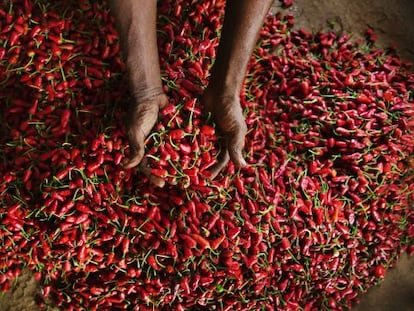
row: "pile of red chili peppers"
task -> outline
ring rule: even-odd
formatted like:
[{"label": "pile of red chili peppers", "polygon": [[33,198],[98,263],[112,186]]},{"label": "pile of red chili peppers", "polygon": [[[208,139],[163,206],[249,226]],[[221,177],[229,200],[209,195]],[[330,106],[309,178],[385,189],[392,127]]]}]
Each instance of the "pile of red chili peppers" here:
[{"label": "pile of red chili peppers", "polygon": [[358,295],[383,279],[387,269],[393,266],[402,252],[413,253],[414,213],[408,209],[414,197],[413,175],[414,76],[392,51],[377,49],[369,42],[358,42],[330,33],[311,34],[303,30],[293,30],[293,17],[280,15],[268,17],[251,60],[243,89],[242,103],[249,130],[244,153],[250,166],[239,170],[231,164],[213,181],[206,178],[220,151],[214,124],[203,112],[199,99],[208,80],[208,71],[214,60],[226,1],[159,1],[159,47],[165,87],[170,99],[147,142],[147,157],[152,173],[166,178],[167,184],[163,189],[152,186],[140,171],[123,169],[121,162],[130,151],[123,123],[128,104],[126,76],[113,19],[103,1],[78,1],[15,0],[5,1],[0,11],[0,288],[5,291],[24,266],[31,268],[42,287],[43,301],[64,310],[345,310],[355,302]]}]

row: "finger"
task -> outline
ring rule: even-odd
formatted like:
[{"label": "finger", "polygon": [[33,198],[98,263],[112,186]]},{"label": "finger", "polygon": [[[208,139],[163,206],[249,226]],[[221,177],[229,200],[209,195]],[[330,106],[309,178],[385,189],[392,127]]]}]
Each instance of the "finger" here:
[{"label": "finger", "polygon": [[247,164],[242,154],[242,147],[239,147],[239,145],[234,146],[229,145],[229,152],[230,158],[236,167],[243,167],[247,165]]},{"label": "finger", "polygon": [[158,104],[154,104],[153,102],[146,102],[138,105],[133,109],[135,109],[131,114],[129,122],[130,127],[128,135],[131,141],[135,141],[139,142],[144,141],[146,136],[150,133],[156,122],[158,117],[159,108]]},{"label": "finger", "polygon": [[163,188],[165,185],[165,181],[161,178],[157,176],[150,174],[148,175],[147,176],[150,182],[151,183],[156,186],[160,188]]},{"label": "finger", "polygon": [[126,169],[130,169],[137,166],[141,161],[143,157],[144,152],[139,152],[137,153],[131,157],[128,158],[124,163],[124,168]]},{"label": "finger", "polygon": [[165,181],[160,177],[151,174],[151,169],[149,165],[148,164],[148,160],[145,158],[144,158],[139,166],[140,169],[147,178],[149,179],[150,183],[151,183],[158,187],[163,188],[165,184]]},{"label": "finger", "polygon": [[210,170],[209,171],[211,180],[212,178],[213,180],[228,163],[230,159],[229,154],[229,153],[226,147],[224,146],[218,158],[218,162],[212,166]]},{"label": "finger", "polygon": [[128,133],[130,144],[131,153],[124,165],[125,168],[128,169],[135,167],[140,163],[144,156],[144,136],[142,132],[138,129],[130,129]]},{"label": "finger", "polygon": [[247,130],[247,129],[244,123],[244,128],[242,125],[239,129],[235,134],[229,136],[228,139],[228,149],[230,158],[235,165],[235,166],[240,167],[246,166],[247,164],[242,154],[243,149],[244,145],[245,137]]},{"label": "finger", "polygon": [[158,102],[159,109],[161,109],[165,107],[168,104],[169,100],[168,102],[168,98],[167,96],[163,94],[163,95],[159,97]]},{"label": "finger", "polygon": [[131,106],[127,122],[129,126],[128,133],[131,149],[129,158],[125,161],[124,165],[127,170],[138,165],[142,160],[144,156],[144,145],[146,136],[148,135],[156,122],[158,116],[159,108],[164,106],[168,102],[168,98],[163,94],[157,96],[151,100]]}]

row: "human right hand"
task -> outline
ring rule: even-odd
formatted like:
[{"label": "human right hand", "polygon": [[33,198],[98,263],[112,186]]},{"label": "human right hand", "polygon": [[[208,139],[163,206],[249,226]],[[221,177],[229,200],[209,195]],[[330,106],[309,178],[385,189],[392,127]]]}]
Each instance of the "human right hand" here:
[{"label": "human right hand", "polygon": [[210,169],[211,177],[213,180],[227,164],[230,159],[232,160],[236,167],[242,167],[246,165],[246,162],[243,157],[242,152],[244,146],[245,136],[247,132],[247,128],[240,103],[239,97],[227,96],[222,96],[218,93],[214,92],[211,88],[207,88],[202,99],[202,103],[206,112],[211,113],[213,120],[217,125],[219,130],[224,136],[221,142],[220,141],[222,150],[218,158],[218,162]]}]

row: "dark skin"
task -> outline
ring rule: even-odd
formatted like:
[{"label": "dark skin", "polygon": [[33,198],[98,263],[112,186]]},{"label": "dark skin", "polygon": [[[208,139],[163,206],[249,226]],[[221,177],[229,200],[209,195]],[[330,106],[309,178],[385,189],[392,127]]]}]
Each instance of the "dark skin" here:
[{"label": "dark skin", "polygon": [[[213,166],[210,172],[213,179],[223,169],[230,159],[238,168],[246,165],[242,152],[247,129],[240,104],[240,93],[248,63],[252,53],[261,27],[273,1],[269,0],[227,0],[224,23],[216,60],[211,72],[210,81],[202,97],[202,103],[206,113],[210,112],[220,131],[224,136],[221,153],[217,164]],[[157,4],[155,0],[109,0],[111,9],[116,19],[121,39],[122,49],[126,57],[126,63],[129,74],[130,88],[136,101],[130,107],[129,119],[127,125],[129,139],[131,148],[130,157],[125,163],[125,168],[132,168],[138,166],[148,177],[151,182],[160,187],[164,187],[164,182],[161,178],[151,175],[144,156],[144,141],[151,131],[157,120],[159,111],[169,101],[163,91],[158,54],[156,32]]]}]

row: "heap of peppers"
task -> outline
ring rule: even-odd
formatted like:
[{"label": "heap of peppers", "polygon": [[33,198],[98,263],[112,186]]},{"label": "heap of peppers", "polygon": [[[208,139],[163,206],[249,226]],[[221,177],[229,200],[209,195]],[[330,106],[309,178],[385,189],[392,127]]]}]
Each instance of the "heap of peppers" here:
[{"label": "heap of peppers", "polygon": [[356,302],[359,294],[381,281],[403,252],[413,253],[414,215],[410,209],[413,199],[414,110],[413,99],[414,76],[392,49],[378,49],[369,41],[355,41],[345,35],[294,30],[292,16],[269,15],[263,28],[247,73],[241,97],[248,129],[244,154],[249,166],[238,170],[230,163],[214,181],[208,178],[208,171],[220,153],[219,132],[200,104],[200,96],[209,79],[209,70],[214,61],[225,7],[224,0],[192,1],[159,1],[158,40],[165,90],[170,99],[147,141],[146,159],[152,173],[166,179],[166,186],[162,189],[152,186],[140,170],[125,170],[121,163],[130,151],[123,121],[130,101],[126,74],[113,19],[104,1],[6,0],[0,12],[0,288],[7,291],[23,267],[30,267],[42,288],[42,304],[50,304],[62,310],[346,310]]}]

